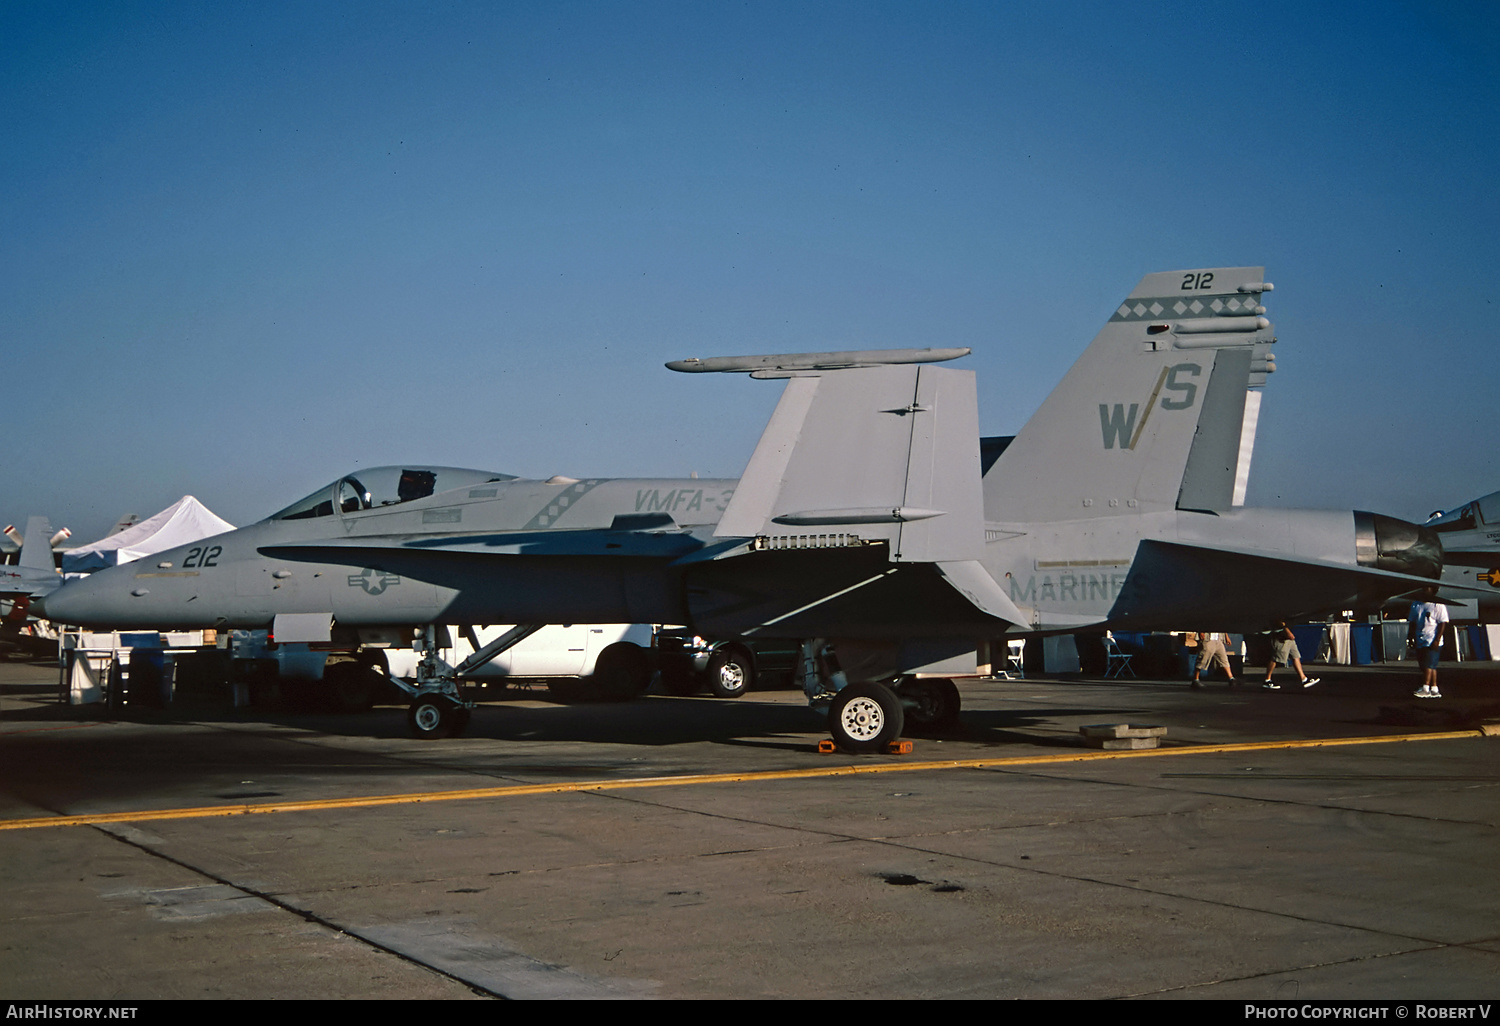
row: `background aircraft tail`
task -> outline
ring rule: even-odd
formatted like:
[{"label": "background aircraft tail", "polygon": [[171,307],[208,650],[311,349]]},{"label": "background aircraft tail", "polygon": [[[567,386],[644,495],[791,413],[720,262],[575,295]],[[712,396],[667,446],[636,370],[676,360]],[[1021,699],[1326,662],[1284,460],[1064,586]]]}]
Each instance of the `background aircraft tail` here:
[{"label": "background aircraft tail", "polygon": [[1147,275],[1121,304],[1068,374],[984,474],[985,519],[991,522],[1043,522],[1097,518],[1170,509],[1226,509],[1243,501],[1259,406],[1259,388],[1275,364],[1269,348],[1276,338],[1261,301],[1272,286],[1264,282],[1263,267],[1176,270]]},{"label": "background aircraft tail", "polygon": [[26,568],[43,570],[54,572],[56,568],[51,542],[52,529],[46,517],[32,516],[28,520],[19,555],[18,565]]}]

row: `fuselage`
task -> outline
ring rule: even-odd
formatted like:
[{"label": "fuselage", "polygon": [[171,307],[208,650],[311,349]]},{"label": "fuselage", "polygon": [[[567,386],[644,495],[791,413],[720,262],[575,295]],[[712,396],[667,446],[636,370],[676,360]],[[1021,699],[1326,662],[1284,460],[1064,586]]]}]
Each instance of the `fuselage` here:
[{"label": "fuselage", "polygon": [[680,623],[722,636],[987,637],[1013,630],[1057,632],[1088,627],[1254,629],[1281,619],[1368,605],[1401,588],[1358,572],[1361,568],[1430,575],[1438,573],[1436,537],[1417,525],[1357,512],[1239,508],[1222,512],[1169,510],[1045,523],[987,523],[982,565],[1023,617],[1018,625],[988,615],[949,586],[930,564],[893,564],[885,544],[735,553],[728,559],[705,558],[728,543],[712,534],[738,483],[720,479],[468,480],[456,488],[390,501],[351,489],[346,478],[261,522],[71,582],[44,602],[47,617],[84,626],[170,629],[268,627],[279,613],[326,613],[346,627],[458,623]]},{"label": "fuselage", "polygon": [[[1445,557],[1442,580],[1448,587],[1440,596],[1451,604],[1450,613],[1455,620],[1477,620],[1488,623],[1500,622],[1500,492],[1494,492],[1447,512],[1434,515],[1426,524],[1442,538]],[[1488,593],[1475,594],[1474,588],[1485,589]]]},{"label": "fuselage", "polygon": [[[75,625],[150,628],[267,627],[277,614],[331,612],[341,624],[356,626],[451,622],[474,623],[553,622],[668,622],[681,598],[664,586],[663,559],[650,544],[665,539],[669,551],[703,544],[691,535],[717,522],[734,491],[733,479],[583,479],[521,480],[436,467],[436,477],[466,475],[460,486],[404,499],[394,489],[385,500],[348,484],[370,479],[348,476],[263,521],[67,583],[48,608],[49,617]],[[403,558],[402,547],[445,544],[475,537],[487,558],[466,558],[459,552],[419,561]],[[618,560],[591,559],[593,548],[600,555],[620,554]],[[502,538],[517,537],[509,551]],[[316,547],[326,558],[308,555]]]}]

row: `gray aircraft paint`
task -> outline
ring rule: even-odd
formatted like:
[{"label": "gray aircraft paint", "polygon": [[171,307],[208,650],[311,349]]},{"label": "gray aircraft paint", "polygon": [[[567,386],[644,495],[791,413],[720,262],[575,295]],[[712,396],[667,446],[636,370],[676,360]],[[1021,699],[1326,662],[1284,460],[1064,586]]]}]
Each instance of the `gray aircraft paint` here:
[{"label": "gray aircraft paint", "polygon": [[34,516],[29,518],[22,540],[18,561],[16,565],[0,565],[0,596],[42,596],[56,590],[64,581],[56,571],[50,539],[53,531],[46,517]]},{"label": "gray aircraft paint", "polygon": [[[338,624],[672,622],[718,636],[835,637],[898,645],[905,668],[927,665],[944,652],[1008,631],[1120,627],[1244,629],[1275,619],[1378,600],[1426,581],[1389,566],[1433,568],[1436,545],[1415,526],[1347,512],[1230,509],[1237,474],[1245,466],[1245,392],[1264,383],[1273,335],[1260,301],[1267,287],[1261,268],[1218,268],[1147,275],[1032,418],[981,476],[975,375],[917,363],[824,370],[810,354],[729,361],[739,371],[775,368],[790,379],[740,481],[474,480],[439,494],[344,512],[338,483],[328,488],[329,515],[265,521],[201,544],[196,567],[186,567],[184,550],[159,555],[173,576],[148,579],[123,566],[62,590],[46,606],[67,621],[138,626],[264,626],[277,612],[330,613]],[[1362,549],[1355,538],[1373,523],[1377,537]],[[310,510],[321,492],[288,509]]]},{"label": "gray aircraft paint", "polygon": [[1432,517],[1427,522],[1427,526],[1439,532],[1444,548],[1445,558],[1440,599],[1451,604],[1450,614],[1457,620],[1476,620],[1486,623],[1500,622],[1500,492],[1494,492]]},{"label": "gray aircraft paint", "polygon": [[[1195,470],[1188,482],[1190,499],[1218,488],[1209,468],[1219,461],[1223,435],[1234,438],[1234,467],[1243,420],[1243,391],[1251,386],[1250,363],[1242,358],[1219,359],[1229,353],[1256,354],[1275,341],[1271,324],[1260,316],[1265,269],[1252,267],[1150,274],[1143,279],[985,476],[985,517],[994,522],[1037,522],[1131,515],[1178,507],[1190,458]],[[1015,487],[1014,482],[1039,482],[1057,473],[1063,467],[1071,488]],[[1241,392],[1237,410],[1233,391]]]}]

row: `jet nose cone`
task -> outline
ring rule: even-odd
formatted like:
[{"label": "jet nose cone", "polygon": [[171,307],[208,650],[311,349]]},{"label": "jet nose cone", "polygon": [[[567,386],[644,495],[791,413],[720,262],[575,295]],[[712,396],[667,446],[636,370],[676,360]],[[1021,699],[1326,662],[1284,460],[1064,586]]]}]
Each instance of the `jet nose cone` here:
[{"label": "jet nose cone", "polygon": [[92,576],[65,582],[44,597],[32,600],[31,607],[36,615],[56,623],[74,626],[94,626],[98,588]]},{"label": "jet nose cone", "polygon": [[1431,529],[1414,523],[1383,515],[1356,511],[1356,544],[1359,564],[1385,570],[1432,578],[1440,577],[1443,564],[1443,552],[1439,535]]},{"label": "jet nose cone", "polygon": [[65,583],[44,596],[33,599],[30,607],[34,615],[58,623],[73,625],[78,625],[76,619],[69,618],[76,614],[76,609],[70,608],[75,605],[71,600],[75,598],[80,581]]}]

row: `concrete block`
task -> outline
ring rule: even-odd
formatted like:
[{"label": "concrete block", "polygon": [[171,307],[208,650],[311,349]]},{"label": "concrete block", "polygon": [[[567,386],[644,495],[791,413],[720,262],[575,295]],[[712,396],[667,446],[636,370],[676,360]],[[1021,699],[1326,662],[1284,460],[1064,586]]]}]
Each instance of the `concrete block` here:
[{"label": "concrete block", "polygon": [[1134,726],[1127,724],[1096,724],[1079,727],[1084,738],[1095,739],[1143,738],[1158,738],[1166,735],[1167,728],[1163,726]]},{"label": "concrete block", "polygon": [[1126,737],[1113,739],[1101,739],[1091,742],[1106,750],[1122,750],[1153,749],[1159,746],[1159,737]]}]

